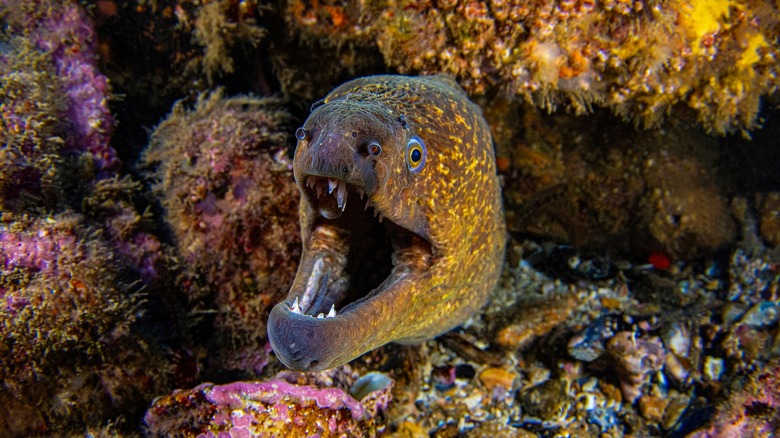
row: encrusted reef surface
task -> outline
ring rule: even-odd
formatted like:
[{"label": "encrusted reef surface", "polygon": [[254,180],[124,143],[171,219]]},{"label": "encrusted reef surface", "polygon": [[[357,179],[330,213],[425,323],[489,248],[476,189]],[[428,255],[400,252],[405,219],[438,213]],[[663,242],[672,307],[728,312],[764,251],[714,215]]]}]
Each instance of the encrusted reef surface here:
[{"label": "encrusted reef surface", "polygon": [[187,297],[191,312],[205,312],[217,329],[207,334],[209,347],[208,366],[212,371],[226,369],[252,376],[263,371],[267,359],[265,321],[272,306],[285,296],[294,276],[300,254],[298,215],[298,190],[294,183],[287,147],[291,129],[291,117],[278,98],[223,97],[220,91],[201,97],[193,110],[187,111],[179,104],[157,128],[142,159],[154,183],[153,191],[164,209],[164,219],[172,234],[172,243],[175,247],[177,272],[176,285]]},{"label": "encrusted reef surface", "polygon": [[155,318],[155,307],[165,300],[166,271],[161,252],[161,243],[152,231],[153,223],[136,204],[141,194],[141,184],[118,172],[121,165],[110,142],[114,121],[108,106],[108,80],[97,68],[95,51],[96,40],[92,21],[79,5],[66,2],[17,3],[0,1],[3,32],[0,38],[0,90],[2,118],[0,158],[0,341],[0,430],[4,436],[57,435],[69,433],[110,433],[121,428],[122,419],[140,415],[149,399],[177,384],[175,354],[184,348],[177,320]]},{"label": "encrusted reef surface", "polygon": [[376,44],[387,64],[405,73],[427,73],[446,72],[455,75],[469,92],[480,94],[496,89],[545,109],[567,107],[578,113],[588,112],[592,106],[603,106],[641,126],[657,126],[668,112],[683,116],[689,112],[709,131],[721,133],[735,129],[749,129],[756,126],[761,96],[775,91],[778,84],[778,49],[775,42],[780,32],[776,2],[727,0],[621,1],[554,0],[514,1],[400,1],[388,3],[353,1],[292,1],[287,2],[288,22],[310,38],[326,38],[340,44]]},{"label": "encrusted reef surface", "polygon": [[[156,400],[146,415],[145,420],[151,436],[201,436],[205,437],[230,436],[307,436],[334,437],[375,437],[383,424],[377,421],[379,412],[385,409],[391,398],[392,380],[382,375],[369,374],[357,379],[348,367],[303,378],[298,373],[282,373],[274,379],[262,382],[236,382],[224,385],[205,383],[190,390],[180,391]],[[350,382],[352,386],[349,392],[339,387]],[[319,388],[318,384],[328,387]]]},{"label": "encrusted reef surface", "polygon": [[[780,4],[769,0],[360,2],[336,1],[45,0],[0,3],[0,436],[393,436],[398,437],[763,436],[780,435],[780,161],[777,81]],[[348,78],[381,73],[449,73],[482,109],[494,137],[509,238],[501,279],[484,309],[455,330],[419,345],[386,345],[336,369],[311,374],[287,371],[266,342],[268,311],[286,295],[300,259],[299,195],[290,169],[296,129],[305,121],[311,104]]]}]

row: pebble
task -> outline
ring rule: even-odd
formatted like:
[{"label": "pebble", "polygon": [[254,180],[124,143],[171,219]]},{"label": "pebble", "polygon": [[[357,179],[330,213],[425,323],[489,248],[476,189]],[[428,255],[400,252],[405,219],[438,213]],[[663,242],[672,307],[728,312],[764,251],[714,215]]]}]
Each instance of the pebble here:
[{"label": "pebble", "polygon": [[724,370],[724,366],[723,359],[710,356],[705,357],[704,371],[704,376],[707,380],[714,381],[718,381],[720,378]]},{"label": "pebble", "polygon": [[512,389],[513,383],[517,375],[514,373],[501,368],[491,367],[480,372],[479,379],[486,388],[492,393],[496,388],[501,388],[506,391],[510,391]]},{"label": "pebble", "polygon": [[654,422],[660,422],[670,401],[667,397],[657,397],[649,395],[642,395],[638,402],[639,411],[646,420]]}]

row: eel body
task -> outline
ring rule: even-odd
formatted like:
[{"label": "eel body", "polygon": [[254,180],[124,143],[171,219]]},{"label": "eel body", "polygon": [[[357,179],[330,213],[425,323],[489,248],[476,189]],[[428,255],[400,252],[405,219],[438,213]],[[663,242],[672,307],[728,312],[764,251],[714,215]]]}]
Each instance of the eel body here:
[{"label": "eel body", "polygon": [[342,365],[364,353],[389,342],[414,343],[439,335],[463,322],[481,307],[490,291],[495,287],[502,265],[506,234],[491,135],[480,110],[454,81],[444,76],[413,77],[387,75],[366,77],[346,82],[315,104],[303,127],[296,131],[298,142],[294,160],[294,176],[301,192],[300,217],[303,246],[302,259],[287,298],[273,308],[268,321],[268,337],[277,356],[288,368],[301,371],[317,371]]}]

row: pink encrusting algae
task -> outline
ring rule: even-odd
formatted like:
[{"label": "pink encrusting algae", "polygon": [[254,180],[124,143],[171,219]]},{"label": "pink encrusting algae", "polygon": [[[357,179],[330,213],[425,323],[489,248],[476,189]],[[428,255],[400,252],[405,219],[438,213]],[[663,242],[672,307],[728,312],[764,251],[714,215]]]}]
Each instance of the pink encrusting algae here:
[{"label": "pink encrusting algae", "polygon": [[204,383],[190,390],[182,390],[156,400],[146,414],[145,421],[152,436],[168,436],[172,434],[195,437],[242,436],[296,436],[301,435],[327,437],[362,437],[375,436],[379,425],[376,411],[385,409],[388,398],[367,396],[376,393],[389,393],[393,384],[390,380],[364,397],[363,404],[339,388],[294,384],[278,378],[262,382],[238,382],[222,385]]}]

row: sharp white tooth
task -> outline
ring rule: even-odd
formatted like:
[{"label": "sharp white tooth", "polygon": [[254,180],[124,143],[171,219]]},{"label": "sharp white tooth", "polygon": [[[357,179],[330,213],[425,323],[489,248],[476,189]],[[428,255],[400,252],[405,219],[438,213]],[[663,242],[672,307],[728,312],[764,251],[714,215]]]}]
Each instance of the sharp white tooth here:
[{"label": "sharp white tooth", "polygon": [[325,315],[324,313],[319,313],[317,316],[318,319],[324,319]]},{"label": "sharp white tooth", "polygon": [[291,308],[291,311],[292,313],[301,314],[301,309],[300,309],[298,297],[296,297],[293,304]]},{"label": "sharp white tooth", "polygon": [[315,189],[317,194],[317,198],[319,198],[322,194],[324,186],[324,181],[323,183],[319,183],[319,181],[315,181],[314,183],[315,185]]},{"label": "sharp white tooth", "polygon": [[316,182],[315,177],[310,175],[306,179],[306,186],[308,187],[312,187]]},{"label": "sharp white tooth", "polygon": [[330,194],[336,189],[339,184],[337,180],[331,179],[329,177],[328,182],[328,193]]},{"label": "sharp white tooth", "polygon": [[357,189],[361,200],[362,200],[364,195],[364,191],[361,189],[359,188]]},{"label": "sharp white tooth", "polygon": [[376,216],[380,214],[378,208],[377,210],[375,206],[374,209],[374,217],[378,217]]},{"label": "sharp white tooth", "polygon": [[336,316],[335,305],[332,305],[331,309],[330,307],[330,310],[326,316],[327,318],[331,318]]},{"label": "sharp white tooth", "polygon": [[383,219],[384,216],[380,213],[379,216],[379,220],[378,218],[379,223],[382,223]]},{"label": "sharp white tooth", "polygon": [[338,207],[343,211],[345,210],[348,192],[346,183],[342,181],[339,185],[338,189],[336,194]]},{"label": "sharp white tooth", "polygon": [[299,309],[300,313],[308,312],[314,297],[321,291],[319,290],[315,290],[315,288],[320,289],[321,280],[324,275],[326,278],[325,284],[327,281],[327,273],[323,272],[324,263],[322,258],[318,258],[315,262],[312,268],[312,271],[306,285],[304,292],[301,297],[300,307]]},{"label": "sharp white tooth", "polygon": [[368,209],[371,203],[370,199],[367,199],[366,206],[365,204],[364,211]]}]

